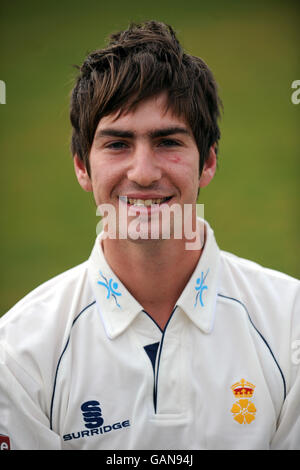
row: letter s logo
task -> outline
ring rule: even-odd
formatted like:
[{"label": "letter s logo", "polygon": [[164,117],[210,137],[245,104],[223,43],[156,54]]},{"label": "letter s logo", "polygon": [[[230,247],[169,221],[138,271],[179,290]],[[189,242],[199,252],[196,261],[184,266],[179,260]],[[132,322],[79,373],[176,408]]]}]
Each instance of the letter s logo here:
[{"label": "letter s logo", "polygon": [[83,418],[85,422],[85,427],[89,429],[102,426],[104,419],[102,418],[102,414],[100,406],[100,403],[97,401],[86,401],[88,402],[83,403],[81,407]]}]

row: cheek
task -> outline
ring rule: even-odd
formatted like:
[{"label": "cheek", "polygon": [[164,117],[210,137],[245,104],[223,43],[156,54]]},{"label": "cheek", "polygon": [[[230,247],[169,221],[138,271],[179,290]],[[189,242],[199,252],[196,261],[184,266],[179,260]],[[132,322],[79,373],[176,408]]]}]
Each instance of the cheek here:
[{"label": "cheek", "polygon": [[178,164],[182,164],[182,160],[183,160],[181,156],[177,155],[171,155],[170,157],[169,155],[168,161],[171,163]]},{"label": "cheek", "polygon": [[199,163],[197,159],[191,159],[186,156],[178,155],[173,155],[168,161],[169,165],[168,167],[172,174],[176,176],[179,180],[181,180],[183,184],[188,184],[192,186],[198,184],[199,174]]},{"label": "cheek", "polygon": [[94,197],[97,205],[109,202],[111,198],[115,196],[116,191],[119,186],[122,179],[122,172],[120,172],[116,165],[98,165],[92,169],[92,182]]},{"label": "cheek", "polygon": [[104,185],[106,181],[110,176],[110,169],[112,166],[108,160],[109,159],[105,159],[96,153],[90,155],[90,160],[91,178],[94,185],[98,185],[104,181]]},{"label": "cheek", "polygon": [[103,171],[99,170],[101,171],[92,173],[91,178],[92,183],[94,191],[98,193],[99,194],[104,194],[110,191],[110,189],[114,182],[114,179],[113,174]]},{"label": "cheek", "polygon": [[175,169],[177,166],[177,171],[183,171],[187,173],[190,172],[191,174],[196,173],[198,176],[199,168],[199,155],[198,151],[193,149],[192,151],[186,152],[178,152],[170,153],[167,157],[167,163],[174,165]]}]

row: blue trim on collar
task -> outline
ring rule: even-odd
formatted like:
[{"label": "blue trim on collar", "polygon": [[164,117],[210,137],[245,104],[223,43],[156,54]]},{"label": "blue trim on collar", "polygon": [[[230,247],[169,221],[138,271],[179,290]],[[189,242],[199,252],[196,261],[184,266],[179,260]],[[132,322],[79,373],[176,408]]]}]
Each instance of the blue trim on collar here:
[{"label": "blue trim on collar", "polygon": [[142,311],[151,319],[162,333],[163,333],[163,330],[158,324],[151,316],[148,312],[143,309]]}]

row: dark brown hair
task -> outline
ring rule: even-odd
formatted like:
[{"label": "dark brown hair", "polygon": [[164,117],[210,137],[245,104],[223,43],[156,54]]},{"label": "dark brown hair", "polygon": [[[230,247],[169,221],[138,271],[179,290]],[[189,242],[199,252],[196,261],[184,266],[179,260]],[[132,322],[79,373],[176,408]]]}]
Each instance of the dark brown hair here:
[{"label": "dark brown hair", "polygon": [[70,117],[73,129],[72,133],[71,150],[73,155],[77,154],[84,163],[89,173],[89,155],[96,129],[101,118],[115,112],[123,113],[132,109],[144,99],[167,91],[167,105],[178,117],[182,117],[189,125],[193,133],[200,155],[200,174],[212,144],[217,143],[220,137],[218,121],[222,104],[218,95],[216,83],[210,70],[202,59],[185,53],[178,41],[172,27],[160,22],[148,21],[141,24],[131,24],[127,30],[112,34],[107,48],[97,50],[88,55],[82,66],[71,96]]}]

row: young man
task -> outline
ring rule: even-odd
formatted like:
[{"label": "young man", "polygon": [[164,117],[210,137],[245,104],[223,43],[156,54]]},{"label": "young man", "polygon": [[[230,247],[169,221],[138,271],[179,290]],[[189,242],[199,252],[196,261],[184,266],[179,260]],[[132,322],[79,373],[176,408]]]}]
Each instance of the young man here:
[{"label": "young man", "polygon": [[[112,36],[108,48],[90,54],[82,66],[71,98],[72,146],[76,175],[83,190],[92,191],[97,206],[113,209],[115,227],[110,234],[104,232],[98,236],[89,260],[40,286],[16,305],[1,321],[0,402],[1,406],[0,441],[14,449],[296,449],[300,447],[300,373],[292,352],[300,337],[298,281],[219,250],[211,227],[195,217],[198,192],[211,181],[215,173],[218,143],[220,135],[218,124],[220,101],[213,76],[203,60],[184,53],[171,28],[161,23],[147,22]],[[189,222],[196,240],[202,230],[204,243],[188,250],[186,232],[176,237],[176,215],[169,219],[169,237],[164,236],[163,215],[175,206],[183,216],[187,207],[191,209],[179,224],[185,227]],[[155,238],[148,226],[155,229]],[[139,231],[135,229],[138,215]]]}]

